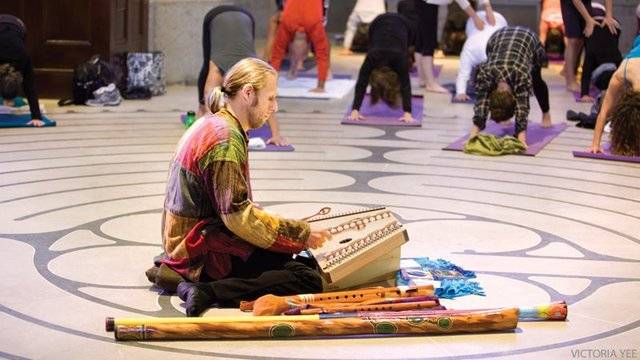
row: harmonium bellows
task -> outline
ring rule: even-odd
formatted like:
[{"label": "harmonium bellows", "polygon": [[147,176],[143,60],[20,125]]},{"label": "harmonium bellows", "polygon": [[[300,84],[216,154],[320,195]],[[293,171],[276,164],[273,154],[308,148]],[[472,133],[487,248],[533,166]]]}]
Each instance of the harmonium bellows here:
[{"label": "harmonium bellows", "polygon": [[311,218],[307,220],[316,227],[328,229],[332,235],[332,239],[326,242],[321,248],[308,250],[317,262],[320,271],[326,282],[330,284],[338,281],[366,267],[366,265],[392,252],[399,253],[399,247],[408,241],[408,236],[406,231],[390,210],[384,207],[365,209],[350,212]]}]

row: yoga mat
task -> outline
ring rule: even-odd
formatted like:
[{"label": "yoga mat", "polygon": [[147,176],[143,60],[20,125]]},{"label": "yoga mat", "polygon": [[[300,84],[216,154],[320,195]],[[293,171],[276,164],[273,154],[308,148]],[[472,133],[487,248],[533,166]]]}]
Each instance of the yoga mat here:
[{"label": "yoga mat", "polygon": [[[529,123],[526,134],[528,145],[526,152],[519,154],[521,155],[534,156],[543,149],[546,145],[568,127],[565,123],[553,124],[553,126],[549,128],[542,128],[539,123]],[[514,124],[506,127],[492,121],[488,121],[486,127],[482,132],[495,135],[501,137],[508,135],[513,135],[514,131]],[[460,151],[464,151],[464,145],[469,137],[469,133],[464,136],[459,138],[442,150]]]},{"label": "yoga mat", "polygon": [[327,80],[325,84],[325,93],[316,93],[308,91],[317,86],[317,77],[314,75],[301,75],[291,81],[286,78],[286,74],[282,73],[278,78],[278,98],[300,98],[323,99],[341,99],[354,88],[356,81],[351,79],[349,75],[333,75],[333,79]]},{"label": "yoga mat", "polygon": [[[33,119],[31,119],[31,114],[0,114],[0,127],[35,127],[31,125],[26,124]],[[56,122],[43,115],[41,119],[44,123],[43,127],[56,126]]]},{"label": "yoga mat", "polygon": [[635,163],[640,163],[640,157],[629,156],[617,155],[610,153],[610,144],[603,144],[603,153],[594,154],[587,151],[573,151],[573,156],[580,158],[589,158],[605,160]]},{"label": "yoga mat", "polygon": [[[267,122],[261,128],[257,129],[253,129],[249,130],[248,135],[249,138],[258,137],[263,139],[265,144],[270,137],[271,139],[271,131]],[[294,151],[293,145],[279,146],[271,144],[267,144],[265,149],[261,149],[249,148],[250,151],[277,152],[280,151]],[[180,114],[180,120],[182,124],[185,124],[186,118],[186,114]]]},{"label": "yoga mat", "polygon": [[[271,130],[267,122],[263,126],[257,129],[250,129],[248,132],[248,137],[251,138],[257,137],[261,138],[266,142],[271,136]],[[294,151],[294,147],[292,145],[280,146],[275,145],[271,144],[267,144],[265,149],[250,149],[250,151],[276,152],[285,151]]]},{"label": "yoga mat", "polygon": [[388,105],[381,101],[374,105],[370,105],[370,96],[366,94],[363,103],[361,107],[360,112],[366,119],[355,121],[348,118],[351,112],[350,108],[341,121],[342,124],[351,125],[383,125],[420,127],[422,122],[423,112],[423,98],[419,97],[412,97],[412,115],[416,121],[412,123],[407,123],[397,120],[402,116],[404,112],[402,108],[392,109]]}]

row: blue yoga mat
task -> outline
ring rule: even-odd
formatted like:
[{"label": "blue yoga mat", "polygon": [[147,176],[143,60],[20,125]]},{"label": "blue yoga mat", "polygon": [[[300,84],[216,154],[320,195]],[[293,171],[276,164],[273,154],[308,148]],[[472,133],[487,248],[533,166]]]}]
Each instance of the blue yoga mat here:
[{"label": "blue yoga mat", "polygon": [[[26,124],[32,120],[32,119],[30,114],[0,114],[0,127],[34,127]],[[42,116],[43,126],[56,126],[56,122],[50,119],[45,116]]]}]

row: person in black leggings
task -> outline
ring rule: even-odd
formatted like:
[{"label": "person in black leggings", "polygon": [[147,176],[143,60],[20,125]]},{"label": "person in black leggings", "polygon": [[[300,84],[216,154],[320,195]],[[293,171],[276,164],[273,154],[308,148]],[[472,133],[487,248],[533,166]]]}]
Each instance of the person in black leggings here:
[{"label": "person in black leggings", "polygon": [[26,124],[29,125],[39,127],[44,125],[40,111],[38,98],[34,83],[34,79],[33,68],[30,56],[27,54],[25,41],[27,30],[23,22],[18,18],[14,16],[6,14],[0,14],[0,96],[3,99],[4,105],[10,105],[14,98],[17,97],[21,87],[29,104],[31,115],[31,120]]},{"label": "person in black leggings", "polygon": [[369,49],[366,57],[360,69],[356,86],[352,112],[350,117],[353,121],[363,119],[359,112],[368,85],[371,85],[371,98],[373,103],[381,98],[389,105],[394,107],[401,97],[404,114],[400,120],[406,122],[414,122],[411,112],[411,88],[409,76],[409,58],[408,47],[411,42],[412,35],[409,23],[402,15],[391,13],[386,13],[375,18],[369,28]]}]

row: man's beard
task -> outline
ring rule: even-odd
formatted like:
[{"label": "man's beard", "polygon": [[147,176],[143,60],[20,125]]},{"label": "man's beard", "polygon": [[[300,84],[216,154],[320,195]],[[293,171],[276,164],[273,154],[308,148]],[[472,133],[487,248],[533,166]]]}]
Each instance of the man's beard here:
[{"label": "man's beard", "polygon": [[264,116],[260,117],[257,113],[259,102],[257,97],[256,97],[253,102],[250,106],[249,111],[249,126],[254,129],[259,128],[265,123],[268,118],[268,116]]}]

